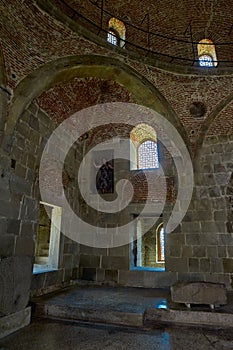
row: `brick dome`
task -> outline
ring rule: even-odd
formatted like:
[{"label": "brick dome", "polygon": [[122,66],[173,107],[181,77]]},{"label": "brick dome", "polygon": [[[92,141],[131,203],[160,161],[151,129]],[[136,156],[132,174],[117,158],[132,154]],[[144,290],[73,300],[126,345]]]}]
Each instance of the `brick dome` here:
[{"label": "brick dome", "polygon": [[232,1],[225,2],[192,0],[181,1],[163,0],[154,1],[148,0],[141,2],[130,0],[119,1],[65,0],[52,0],[52,3],[61,11],[73,21],[79,24],[89,30],[106,41],[106,34],[108,30],[109,21],[113,17],[123,22],[125,27],[125,39],[124,44],[119,45],[129,52],[137,53],[137,55],[173,64],[193,66],[199,66],[197,45],[201,40],[206,39],[211,40],[215,47],[217,61],[215,65],[221,67],[232,66],[233,61],[232,57],[233,41],[233,22]]}]

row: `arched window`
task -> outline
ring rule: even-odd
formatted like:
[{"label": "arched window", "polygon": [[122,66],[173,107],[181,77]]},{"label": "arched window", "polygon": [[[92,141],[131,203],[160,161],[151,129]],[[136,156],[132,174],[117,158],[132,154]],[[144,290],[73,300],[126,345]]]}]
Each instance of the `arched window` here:
[{"label": "arched window", "polygon": [[165,231],[163,225],[164,224],[160,224],[157,229],[156,234],[156,245],[157,249],[156,256],[156,261],[159,263],[164,263],[165,259]]},{"label": "arched window", "polygon": [[198,43],[197,50],[198,48],[198,53],[199,65],[203,67],[216,67],[218,63],[215,49],[215,46],[211,40],[207,39],[203,39]]},{"label": "arched window", "polygon": [[124,47],[125,43],[126,28],[123,22],[115,18],[111,18],[109,21],[108,25],[107,42],[108,42],[113,45],[117,46]]},{"label": "arched window", "polygon": [[147,140],[139,145],[137,154],[138,158],[137,165],[138,163],[138,169],[146,169],[157,168],[159,167],[158,156],[157,143],[151,140]]},{"label": "arched window", "polygon": [[130,166],[131,170],[142,169],[152,169],[159,168],[158,150],[157,141],[157,137],[154,128],[146,124],[139,124],[131,131],[130,136],[130,154],[131,164]]}]

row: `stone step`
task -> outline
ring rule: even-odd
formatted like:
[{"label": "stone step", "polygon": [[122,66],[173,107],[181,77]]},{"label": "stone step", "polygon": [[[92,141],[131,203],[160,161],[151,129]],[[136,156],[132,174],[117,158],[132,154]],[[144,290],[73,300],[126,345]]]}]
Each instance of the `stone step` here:
[{"label": "stone step", "polygon": [[69,305],[57,305],[41,303],[36,303],[34,310],[34,316],[51,319],[60,319],[70,321],[79,321],[93,323],[98,323],[134,327],[159,328],[165,326],[177,326],[215,328],[226,328],[233,327],[233,314],[227,313],[209,312],[184,310],[164,309],[150,308],[146,309],[144,313],[136,313],[113,310],[107,310],[95,308],[91,309],[80,308]]},{"label": "stone step", "polygon": [[96,308],[90,309],[81,308],[69,305],[57,305],[41,303],[36,303],[34,307],[34,316],[39,317],[51,319],[60,319],[64,320],[88,322],[93,323],[97,323],[117,325],[135,327],[143,327],[143,313],[136,313],[113,310],[100,309]]},{"label": "stone step", "polygon": [[82,322],[95,323],[133,327],[139,327],[142,329],[152,329],[170,326],[215,328],[233,328],[233,293],[228,293],[228,304],[224,306],[212,310],[209,305],[192,305],[188,308],[182,304],[178,304],[172,303],[167,290],[155,290],[139,288],[123,287],[91,286],[75,286],[68,288],[62,292],[49,294],[47,296],[35,297],[31,300],[33,307],[35,317],[65,320],[73,322]]},{"label": "stone step", "polygon": [[161,309],[149,308],[145,310],[144,319],[144,324],[148,326],[154,327],[169,326],[177,326],[213,328],[233,328],[233,313],[226,313],[210,311],[196,311],[188,309],[187,310]]}]

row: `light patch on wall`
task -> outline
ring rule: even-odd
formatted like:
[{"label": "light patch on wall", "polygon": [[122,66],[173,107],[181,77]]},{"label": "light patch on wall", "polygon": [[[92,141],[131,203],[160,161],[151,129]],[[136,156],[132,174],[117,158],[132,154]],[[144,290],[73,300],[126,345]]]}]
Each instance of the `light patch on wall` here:
[{"label": "light patch on wall", "polygon": [[[46,271],[57,270],[59,262],[60,235],[61,219],[62,209],[57,206],[42,202],[41,201],[39,206],[38,221],[38,226],[35,247],[35,258],[33,270],[33,273],[45,272]],[[47,215],[46,210],[49,210],[51,213],[51,220]]]}]

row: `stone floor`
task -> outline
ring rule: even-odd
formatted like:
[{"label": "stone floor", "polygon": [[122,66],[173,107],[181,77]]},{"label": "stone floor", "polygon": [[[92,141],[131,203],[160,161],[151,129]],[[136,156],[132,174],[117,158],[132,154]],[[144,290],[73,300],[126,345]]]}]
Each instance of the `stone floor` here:
[{"label": "stone floor", "polygon": [[173,328],[162,330],[145,330],[115,327],[77,324],[63,322],[44,320],[34,320],[31,325],[16,333],[7,337],[0,341],[0,350],[93,350],[97,349],[106,350],[124,350],[128,349],[139,350],[145,349],[150,350],[211,350],[228,350],[233,349],[233,333],[229,331],[212,331],[192,329],[186,329],[178,330]]},{"label": "stone floor", "polygon": [[170,301],[170,293],[168,289],[137,288],[129,287],[88,285],[84,284],[65,289],[63,292],[48,295],[43,297],[33,298],[33,301],[38,303],[43,302],[52,305],[69,305],[75,307],[90,309],[91,308],[109,310],[126,311],[134,313],[143,313],[145,309],[149,307],[154,308],[167,308]]},{"label": "stone floor", "polygon": [[190,310],[183,304],[175,304],[171,302],[169,290],[163,289],[153,289],[122,287],[78,285],[57,294],[39,298],[34,298],[34,313],[37,317],[41,317],[55,319],[75,320],[89,322],[130,326],[137,327],[154,327],[168,325],[182,325],[210,327],[223,327],[228,328],[231,323],[233,328],[233,297],[232,293],[228,295],[228,304],[212,310],[209,305],[193,305]]},{"label": "stone floor", "polygon": [[[180,310],[187,310],[187,307],[183,304],[178,304],[172,303],[169,289],[140,288],[112,286],[105,286],[92,284],[88,284],[82,281],[78,281],[74,287],[64,289],[64,290],[57,293],[49,294],[46,296],[33,298],[33,302],[44,303],[52,305],[70,305],[82,308],[90,309],[94,306],[97,309],[125,311],[136,313],[140,313],[144,312],[146,308],[170,309],[169,308]],[[233,314],[233,292],[227,293],[227,305],[223,305],[215,309],[215,312]],[[209,305],[192,305],[192,310],[211,311]]]},{"label": "stone floor", "polygon": [[33,298],[33,308],[35,316],[40,317],[84,321],[98,323],[103,323],[139,327],[143,327],[145,309],[150,308],[154,309],[163,308],[168,308],[167,304],[170,297],[169,290],[122,287],[100,286],[79,286],[68,289],[61,293],[45,297]]},{"label": "stone floor", "polygon": [[[79,285],[64,290],[61,292],[34,299],[33,304],[34,311],[31,325],[5,338],[0,341],[0,350],[66,350],[123,349],[184,350],[233,349],[233,297],[232,293],[228,295],[228,304],[215,310],[210,310],[209,306],[201,306],[188,309],[182,305],[175,305],[171,303],[169,290],[161,289],[154,289]],[[176,327],[176,323],[169,327],[165,324],[155,323],[151,326],[145,323],[146,315],[144,310],[150,310],[147,316],[152,312],[152,322],[155,310],[163,312],[169,317],[174,317],[169,312],[183,312],[190,317],[194,312],[198,321],[194,328],[187,328],[186,323],[180,327]],[[200,328],[199,312],[204,313],[206,318],[211,320],[211,316],[221,315],[225,320],[225,328],[220,327]]]}]

